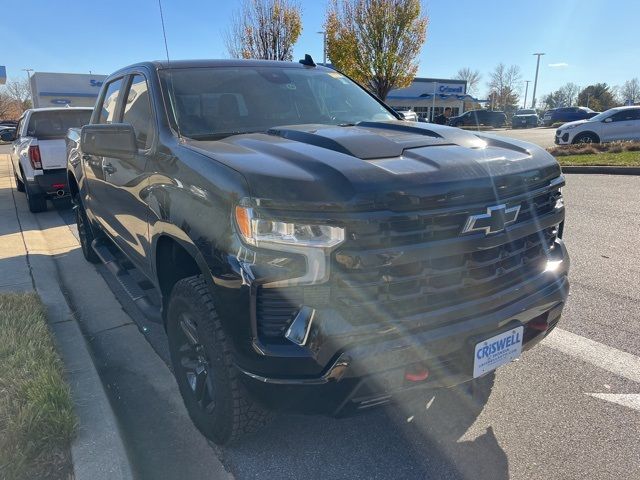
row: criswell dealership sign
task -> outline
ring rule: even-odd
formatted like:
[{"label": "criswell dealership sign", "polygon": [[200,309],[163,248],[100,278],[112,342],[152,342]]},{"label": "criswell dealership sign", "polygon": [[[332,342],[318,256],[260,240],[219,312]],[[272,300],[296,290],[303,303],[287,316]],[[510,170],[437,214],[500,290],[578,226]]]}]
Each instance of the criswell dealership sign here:
[{"label": "criswell dealership sign", "polygon": [[438,89],[436,90],[440,93],[445,94],[463,94],[464,90],[463,85],[459,84],[438,84]]}]

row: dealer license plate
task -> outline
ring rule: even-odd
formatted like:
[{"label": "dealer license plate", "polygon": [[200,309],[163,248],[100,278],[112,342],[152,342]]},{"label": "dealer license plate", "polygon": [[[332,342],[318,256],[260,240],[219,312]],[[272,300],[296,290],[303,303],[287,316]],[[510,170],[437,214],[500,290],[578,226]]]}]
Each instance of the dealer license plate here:
[{"label": "dealer license plate", "polygon": [[477,343],[475,347],[474,358],[474,368],[473,377],[476,378],[501,366],[517,358],[521,354],[522,348],[523,326],[519,326],[495,336]]}]

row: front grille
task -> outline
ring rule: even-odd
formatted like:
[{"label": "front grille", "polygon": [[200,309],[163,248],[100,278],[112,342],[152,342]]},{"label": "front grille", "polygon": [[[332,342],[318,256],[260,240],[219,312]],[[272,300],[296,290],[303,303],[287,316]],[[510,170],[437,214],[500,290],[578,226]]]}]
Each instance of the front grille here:
[{"label": "front grille", "polygon": [[470,301],[498,293],[543,271],[557,234],[557,229],[553,227],[493,248],[430,259],[410,264],[361,270],[357,273],[338,268],[334,273],[335,288],[333,297],[343,314],[354,323],[373,322],[391,318],[397,319]]},{"label": "front grille", "polygon": [[[417,212],[396,215],[378,222],[357,221],[349,224],[349,238],[352,245],[360,249],[374,249],[444,240],[458,237],[469,215],[486,212],[486,206],[476,208],[467,208],[439,213]],[[521,201],[505,202],[508,208],[519,204],[521,208],[517,219],[518,223],[526,222],[532,218],[543,216],[553,211],[557,200],[561,195],[558,188]]]},{"label": "front grille", "polygon": [[[520,238],[511,238],[507,232],[505,243],[490,248],[478,249],[471,240],[463,253],[442,253],[443,240],[451,239],[452,243],[460,243],[460,233],[469,215],[485,213],[487,206],[504,203],[509,207],[520,205],[520,212],[516,222],[509,229],[525,223],[536,225],[539,219],[550,225],[549,218],[556,213],[556,204],[560,196],[559,185],[542,192],[538,191],[529,197],[514,197],[483,204],[437,211],[397,212],[386,212],[384,218],[374,215],[357,218],[347,223],[347,241],[331,256],[331,275],[329,283],[324,285],[268,289],[259,288],[257,294],[256,313],[258,333],[261,338],[271,341],[284,341],[284,334],[300,307],[305,304],[315,308],[335,308],[352,324],[378,323],[427,313],[494,295],[522,283],[543,271],[559,231],[558,224]],[[425,245],[439,240],[439,253],[412,263],[387,262],[409,245]],[[355,252],[353,258],[373,252],[380,262],[365,263],[341,261],[340,256],[348,251]]]}]

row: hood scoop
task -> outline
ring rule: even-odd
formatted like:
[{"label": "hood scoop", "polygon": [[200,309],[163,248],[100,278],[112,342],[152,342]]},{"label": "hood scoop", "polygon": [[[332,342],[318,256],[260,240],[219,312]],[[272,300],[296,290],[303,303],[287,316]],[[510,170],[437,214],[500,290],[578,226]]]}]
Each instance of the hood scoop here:
[{"label": "hood scoop", "polygon": [[400,157],[405,149],[447,144],[451,143],[438,134],[430,130],[389,123],[364,122],[354,126],[301,125],[276,127],[269,130],[268,134],[334,151],[365,160]]}]

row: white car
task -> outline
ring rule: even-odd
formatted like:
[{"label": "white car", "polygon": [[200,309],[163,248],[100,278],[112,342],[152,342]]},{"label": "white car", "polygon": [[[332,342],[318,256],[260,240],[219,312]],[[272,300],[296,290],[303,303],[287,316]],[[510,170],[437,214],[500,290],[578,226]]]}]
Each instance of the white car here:
[{"label": "white car", "polygon": [[584,143],[594,143],[620,141],[640,140],[640,106],[629,106],[612,108],[589,119],[576,121],[567,123],[556,130],[555,143],[561,145]]},{"label": "white car", "polygon": [[65,137],[68,129],[74,127],[81,127],[89,122],[93,109],[89,108],[42,108],[26,110],[19,120],[10,153],[17,189],[26,193],[29,209],[33,212],[45,211],[47,207],[46,198],[62,198],[69,195],[66,172],[66,150]]}]

